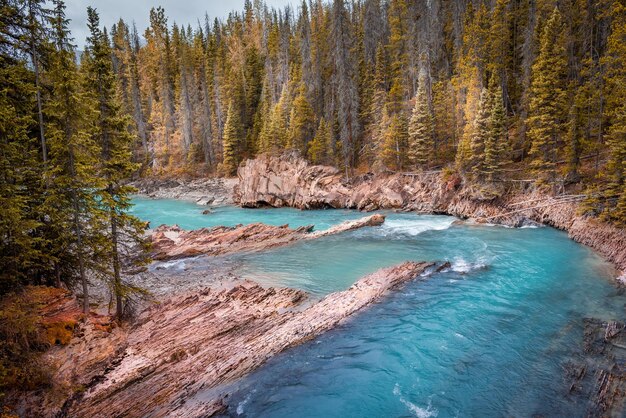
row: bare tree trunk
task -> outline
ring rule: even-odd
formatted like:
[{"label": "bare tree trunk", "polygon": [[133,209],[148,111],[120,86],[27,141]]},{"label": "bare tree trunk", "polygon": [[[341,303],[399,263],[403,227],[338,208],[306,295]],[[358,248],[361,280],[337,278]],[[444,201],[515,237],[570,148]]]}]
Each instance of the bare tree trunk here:
[{"label": "bare tree trunk", "polygon": [[[83,293],[83,313],[88,314],[90,309],[89,300],[89,291],[85,268],[84,256],[83,252],[82,229],[80,225],[78,199],[74,190],[72,199],[74,208],[74,228],[77,239],[79,270]],[[70,156],[72,160],[72,172],[73,170],[73,158]]]},{"label": "bare tree trunk", "polygon": [[32,2],[29,2],[29,14],[30,34],[30,53],[34,69],[38,118],[41,145],[42,149],[42,155],[44,166],[47,162],[47,147],[45,137],[44,122],[43,118],[42,103],[40,87],[40,74],[39,59],[35,42],[35,37],[34,33],[35,29],[35,19]]},{"label": "bare tree trunk", "polygon": [[114,281],[114,289],[116,301],[116,318],[121,319],[123,318],[124,311],[122,290],[121,273],[118,245],[118,239],[117,220],[115,210],[112,208],[110,217],[111,227],[112,252]]}]

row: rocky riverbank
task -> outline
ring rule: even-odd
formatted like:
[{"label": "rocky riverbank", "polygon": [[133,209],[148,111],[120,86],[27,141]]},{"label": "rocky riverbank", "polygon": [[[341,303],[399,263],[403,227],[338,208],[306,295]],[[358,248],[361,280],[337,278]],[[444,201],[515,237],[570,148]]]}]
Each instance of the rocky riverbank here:
[{"label": "rocky riverbank", "polygon": [[[224,385],[262,365],[268,358],[288,348],[305,342],[332,328],[366,306],[378,300],[391,290],[421,275],[433,264],[407,262],[397,266],[380,270],[361,279],[347,290],[331,294],[315,302],[303,290],[264,288],[252,282],[239,280],[223,288],[208,288],[200,292],[174,297],[143,312],[133,328],[125,331],[122,339],[102,340],[91,334],[85,334],[79,343],[67,346],[56,357],[66,359],[65,367],[73,367],[74,376],[83,377],[71,383],[85,386],[62,408],[62,415],[81,417],[106,416],[151,417],[180,416],[209,416],[223,409],[227,389]],[[110,354],[104,359],[99,358],[97,363],[103,365],[97,376],[82,369],[95,363],[83,361],[93,352]],[[47,411],[29,411],[36,415],[47,415],[53,411],[49,402]]]},{"label": "rocky riverbank", "polygon": [[236,179],[228,178],[219,178],[197,179],[188,181],[168,179],[148,178],[135,181],[129,184],[136,188],[139,194],[152,198],[159,199],[178,199],[192,201],[202,205],[220,206],[232,204],[233,189],[237,182]]},{"label": "rocky riverbank", "polygon": [[381,225],[385,219],[384,215],[376,214],[356,220],[343,222],[326,230],[312,232],[314,225],[291,229],[287,225],[275,226],[258,223],[233,227],[225,227],[203,228],[196,230],[186,231],[177,226],[171,226],[163,225],[155,229],[150,238],[152,245],[154,260],[167,260],[202,255],[216,256],[235,253],[259,251],[286,245],[301,240],[309,240],[365,227]]},{"label": "rocky riverbank", "polygon": [[[568,232],[571,238],[593,248],[623,271],[626,271],[626,230],[578,214],[579,197],[568,195],[553,196],[532,188],[518,187],[514,191],[496,190],[480,190],[465,186],[459,177],[444,178],[440,172],[409,174],[398,173],[360,176],[347,183],[340,171],[332,167],[309,165],[305,160],[294,155],[278,157],[263,155],[254,160],[247,160],[238,169],[238,184],[234,190],[234,201],[243,207],[286,206],[304,209],[323,208],[350,208],[368,211],[380,209],[395,209],[425,213],[446,214],[473,219],[479,222],[519,226],[536,223],[546,224]],[[500,197],[492,198],[495,192],[503,193]]]}]

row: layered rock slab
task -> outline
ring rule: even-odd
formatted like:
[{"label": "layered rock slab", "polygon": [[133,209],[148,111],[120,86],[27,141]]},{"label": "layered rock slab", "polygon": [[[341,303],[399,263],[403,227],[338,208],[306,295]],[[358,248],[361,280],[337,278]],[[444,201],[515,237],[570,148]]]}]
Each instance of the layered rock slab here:
[{"label": "layered rock slab", "polygon": [[[208,289],[200,293],[174,298],[143,313],[140,322],[129,334],[124,352],[82,396],[69,406],[67,415],[79,417],[104,416],[151,417],[180,416],[209,416],[223,409],[221,385],[232,381],[257,368],[272,356],[288,348],[307,341],[334,327],[364,307],[378,300],[389,291],[422,274],[432,263],[407,262],[396,266],[380,270],[361,279],[345,291],[333,293],[317,302],[312,301],[304,291],[289,289],[264,288],[255,283],[247,281],[228,289],[217,292]],[[201,390],[203,395],[194,398]]]},{"label": "layered rock slab", "polygon": [[313,239],[370,226],[378,226],[384,222],[385,217],[379,213],[356,220],[343,222],[326,230],[311,232],[314,225],[292,229],[287,225],[275,226],[258,223],[233,227],[227,227],[223,226],[186,231],[175,225],[171,226],[163,225],[153,231],[151,238],[154,260],[166,260],[201,255],[209,255],[213,256],[243,252],[259,251],[289,244],[300,240]]}]

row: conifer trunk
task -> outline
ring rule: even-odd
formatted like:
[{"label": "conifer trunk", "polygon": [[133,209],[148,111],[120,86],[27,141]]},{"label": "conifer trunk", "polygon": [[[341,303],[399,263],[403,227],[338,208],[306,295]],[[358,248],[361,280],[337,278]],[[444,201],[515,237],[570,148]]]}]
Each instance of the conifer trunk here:
[{"label": "conifer trunk", "polygon": [[122,285],[121,281],[120,264],[118,244],[118,237],[117,220],[115,212],[112,208],[110,217],[111,227],[112,252],[114,280],[114,286],[116,301],[116,316],[119,320],[123,318],[123,311],[124,309],[123,304]]}]

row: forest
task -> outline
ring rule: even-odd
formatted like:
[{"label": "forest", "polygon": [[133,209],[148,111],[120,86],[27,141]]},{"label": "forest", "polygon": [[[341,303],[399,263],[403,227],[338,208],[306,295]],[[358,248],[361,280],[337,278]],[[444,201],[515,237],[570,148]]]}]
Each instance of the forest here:
[{"label": "forest", "polygon": [[81,284],[86,295],[88,272],[104,278],[118,296],[118,315],[122,315],[125,289],[121,279],[121,255],[142,245],[142,223],[127,213],[131,191],[125,180],[137,176],[234,175],[240,162],[259,154],[296,150],[314,163],[336,165],[349,177],[367,172],[444,170],[461,174],[465,180],[498,193],[491,185],[523,180],[557,191],[571,184],[587,196],[583,211],[622,226],[626,219],[626,4],[620,0],[540,0],[454,1],[422,0],[304,1],[299,8],[270,9],[260,1],[246,1],[242,12],[232,12],[225,21],[204,16],[192,26],[170,22],[161,7],[149,10],[150,24],[141,34],[134,24],[121,20],[108,29],[101,26],[97,10],[88,7],[89,35],[83,51],[78,51],[69,29],[63,1],[3,0],[0,22],[0,116],[1,282],[2,294],[24,284]]},{"label": "forest", "polygon": [[[85,41],[72,38],[63,0],[0,0],[0,297],[32,285],[66,286],[81,291],[84,313],[90,312],[89,282],[103,282],[114,296],[110,306],[120,320],[132,311],[132,299],[143,291],[124,282],[123,271],[144,264],[145,224],[129,213],[133,191],[127,180],[148,177],[234,176],[240,163],[263,153],[297,152],[313,163],[336,166],[348,180],[362,174],[440,172],[461,177],[465,184],[476,185],[485,199],[498,199],[510,184],[523,184],[552,192],[585,195],[580,212],[621,227],[626,226],[626,0],[305,0],[296,8],[271,9],[260,0],[246,0],[242,11],[233,11],[224,19],[198,15],[194,22],[170,22],[163,7],[149,9],[150,27],[142,28],[122,19],[108,28],[101,25],[97,9],[87,8],[89,36]],[[23,300],[17,305],[0,304],[0,379],[17,372],[10,365],[28,362],[28,350],[37,348],[29,320],[22,317],[37,301]],[[12,384],[32,385],[36,375],[11,376]]]}]

